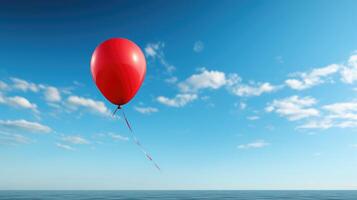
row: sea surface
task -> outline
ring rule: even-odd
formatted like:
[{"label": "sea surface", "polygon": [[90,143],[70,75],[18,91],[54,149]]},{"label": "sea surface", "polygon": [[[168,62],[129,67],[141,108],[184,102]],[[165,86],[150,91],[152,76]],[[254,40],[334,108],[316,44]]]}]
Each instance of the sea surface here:
[{"label": "sea surface", "polygon": [[194,199],[215,200],[227,199],[248,200],[357,200],[357,191],[302,191],[304,190],[296,191],[248,191],[0,191],[0,200],[28,200],[32,199],[45,200],[95,200],[99,199],[108,200],[140,200],[147,199],[151,200],[155,199],[164,200],[190,200]]}]

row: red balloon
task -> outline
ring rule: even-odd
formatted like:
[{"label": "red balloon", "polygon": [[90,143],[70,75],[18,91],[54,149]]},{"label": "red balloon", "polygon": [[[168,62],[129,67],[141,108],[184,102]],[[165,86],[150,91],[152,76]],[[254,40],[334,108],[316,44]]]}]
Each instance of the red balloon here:
[{"label": "red balloon", "polygon": [[91,63],[91,71],[93,79],[101,93],[112,103],[119,106],[126,104],[133,98],[139,89],[144,79],[146,72],[146,62],[144,54],[138,46],[130,40],[122,38],[112,38],[101,43],[95,50],[92,56]]}]

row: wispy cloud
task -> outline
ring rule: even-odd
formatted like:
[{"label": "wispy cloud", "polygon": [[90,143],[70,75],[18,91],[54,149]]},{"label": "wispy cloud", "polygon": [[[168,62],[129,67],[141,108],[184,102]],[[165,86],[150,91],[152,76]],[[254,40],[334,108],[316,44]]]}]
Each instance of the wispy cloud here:
[{"label": "wispy cloud", "polygon": [[141,107],[135,106],[134,109],[138,112],[144,114],[149,114],[154,113],[160,111],[156,108],[152,107]]},{"label": "wispy cloud", "polygon": [[59,148],[70,151],[74,151],[76,149],[72,147],[72,146],[60,143],[56,143],[55,145]]},{"label": "wispy cloud", "polygon": [[178,94],[173,98],[169,98],[162,96],[157,97],[157,101],[165,105],[173,107],[182,107],[191,102],[197,99],[198,96],[195,94]]},{"label": "wispy cloud", "polygon": [[112,133],[108,133],[108,136],[114,140],[123,141],[127,141],[130,139],[127,137],[123,136],[119,134]]},{"label": "wispy cloud", "polygon": [[178,84],[180,91],[184,93],[189,92],[197,92],[202,89],[218,89],[225,85],[227,81],[225,73],[219,71],[202,69],[200,73],[198,74],[194,74],[188,78],[184,81]]},{"label": "wispy cloud", "polygon": [[45,95],[45,99],[49,102],[57,102],[61,101],[61,97],[60,92],[57,88],[52,86],[47,86],[49,87],[46,87],[44,94]]},{"label": "wispy cloud", "polygon": [[318,116],[320,113],[317,109],[310,107],[317,103],[317,100],[311,97],[304,97],[302,98],[298,96],[294,95],[295,96],[287,97],[289,98],[275,100],[264,109],[268,112],[275,112],[282,116],[286,117],[290,120],[292,121],[314,116]]},{"label": "wispy cloud", "polygon": [[324,111],[324,115],[320,117],[320,118],[313,121],[309,121],[309,122],[299,127],[299,128],[312,129],[327,129],[333,127],[344,128],[348,128],[357,127],[357,101],[353,101],[349,102],[342,102],[325,105],[322,107]]},{"label": "wispy cloud", "polygon": [[299,126],[296,128],[307,129],[327,129],[335,127],[338,128],[352,128],[357,127],[357,101],[350,101],[348,102],[340,102],[326,105],[322,106],[322,111],[323,111],[320,116],[314,119],[309,119],[306,123]]},{"label": "wispy cloud", "polygon": [[37,84],[30,82],[29,82],[25,80],[13,77],[9,79],[11,80],[13,84],[12,83],[12,88],[24,91],[25,92],[27,91],[38,92],[40,88],[39,87]]},{"label": "wispy cloud", "polygon": [[10,88],[8,84],[2,81],[0,81],[0,91],[7,90]]},{"label": "wispy cloud", "polygon": [[185,80],[179,83],[178,82],[178,87],[182,93],[196,93],[200,91],[200,90],[207,89],[215,90],[220,88],[224,86],[232,81],[236,81],[236,79],[241,79],[236,75],[234,78],[234,80],[227,77],[227,75],[223,72],[215,70],[208,70],[205,68],[200,68],[198,73],[194,74],[190,76]]},{"label": "wispy cloud", "polygon": [[166,82],[170,84],[175,84],[178,80],[178,78],[174,76],[172,77],[165,79],[165,83]]},{"label": "wispy cloud", "polygon": [[303,124],[298,126],[297,128],[300,129],[328,129],[334,126],[332,120],[328,119],[312,119],[314,120],[310,120]]},{"label": "wispy cloud", "polygon": [[267,146],[271,144],[263,140],[258,140],[250,143],[238,145],[238,147],[236,148],[241,149],[253,149],[262,148]]},{"label": "wispy cloud", "polygon": [[156,58],[160,52],[158,52],[162,50],[160,49],[164,47],[164,43],[159,42],[157,43],[150,43],[146,45],[145,49],[144,49],[147,56],[150,57]]},{"label": "wispy cloud", "polygon": [[357,79],[357,54],[351,55],[347,63],[347,66],[344,66],[341,71],[341,80],[346,83],[350,84],[354,83]]},{"label": "wispy cloud", "polygon": [[8,97],[3,95],[0,93],[0,104],[3,104],[11,106],[17,108],[29,109],[36,113],[40,113],[39,112],[37,108],[37,105],[34,103],[32,103],[27,99],[25,97],[17,96]]},{"label": "wispy cloud", "polygon": [[31,139],[20,134],[14,133],[12,133],[0,131],[0,144],[7,145],[27,144],[28,144],[32,142],[32,140]]},{"label": "wispy cloud", "polygon": [[341,67],[342,66],[335,64],[334,64],[321,68],[316,68],[311,71],[307,73],[306,72],[294,73],[292,76],[297,78],[289,79],[288,79],[284,82],[291,88],[297,90],[304,90],[323,83],[326,81],[326,78],[338,72]]},{"label": "wispy cloud", "polygon": [[[349,60],[346,66],[339,64],[332,64],[325,67],[315,68],[307,72],[298,72],[291,74],[289,79],[285,80],[285,85],[273,84],[269,82],[265,82],[249,81],[248,83],[244,83],[239,75],[235,73],[228,74],[224,72],[216,70],[209,70],[205,68],[199,69],[198,73],[193,74],[183,81],[177,83],[177,85],[179,92],[176,97],[171,99],[163,96],[157,97],[158,101],[166,105],[177,107],[181,107],[187,104],[185,100],[183,104],[178,104],[176,100],[181,99],[182,95],[193,94],[200,95],[200,91],[205,90],[216,90],[224,87],[232,94],[241,97],[246,97],[259,96],[266,93],[271,93],[282,89],[287,86],[295,90],[304,90],[329,81],[333,81],[332,76],[340,72],[344,82],[351,83],[356,79],[357,81],[357,55],[352,55]],[[298,100],[293,107],[284,109],[282,108],[277,111],[283,115],[292,115],[288,118],[292,120],[304,118],[310,116],[316,116],[320,113],[317,109],[311,108],[302,108]],[[149,46],[148,45],[147,54],[155,58],[159,54],[154,49],[159,49],[160,44],[153,45]],[[281,102],[275,101],[275,104],[280,104],[280,106],[290,106],[295,102]],[[177,79],[176,78],[171,82],[176,83]],[[288,114],[288,112],[296,113],[294,114]],[[294,98],[289,100],[294,101]],[[275,106],[270,106],[271,109]],[[354,74],[354,69],[356,73]],[[188,101],[189,103],[192,99]]]},{"label": "wispy cloud", "polygon": [[260,119],[260,117],[258,116],[248,116],[247,119],[253,121]]},{"label": "wispy cloud", "polygon": [[193,49],[194,52],[199,53],[203,51],[204,49],[204,43],[203,42],[199,40],[200,41],[196,41],[194,44]]},{"label": "wispy cloud", "polygon": [[176,70],[175,66],[172,65],[168,63],[165,57],[165,55],[163,51],[164,46],[165,48],[165,43],[161,42],[156,42],[158,43],[148,43],[145,48],[144,50],[147,57],[154,60],[158,60],[159,61],[161,65],[165,67],[166,72],[171,73]]},{"label": "wispy cloud", "polygon": [[80,136],[76,135],[77,136],[63,136],[61,139],[62,141],[67,142],[73,144],[90,144],[90,142],[86,139]]},{"label": "wispy cloud", "polygon": [[303,72],[293,73],[291,78],[286,80],[285,83],[291,88],[297,90],[302,90],[307,89],[320,84],[324,83],[328,80],[331,80],[333,75],[339,73],[341,77],[341,81],[348,84],[353,84],[357,79],[357,54],[354,54],[349,57],[348,61],[343,64],[331,64],[325,67],[312,69],[310,72]]},{"label": "wispy cloud", "polygon": [[[30,91],[35,93],[42,92],[46,101],[50,103],[59,102],[61,101],[61,91],[56,87],[43,84],[37,84],[30,81],[29,81],[14,77],[10,78],[10,79],[12,83],[8,84],[2,81],[1,80],[0,88],[2,84],[6,89],[2,89],[8,91],[14,90],[18,90],[24,92]],[[21,101],[20,99],[20,98],[15,99],[15,101],[20,101],[24,104],[25,102],[25,97],[21,97],[22,99]]]},{"label": "wispy cloud", "polygon": [[[1,81],[0,98],[0,104],[2,104],[17,108],[27,109],[32,110],[35,114],[39,114],[38,105],[32,102],[25,97],[21,96],[8,96],[14,91],[31,92],[38,93],[42,94],[47,105],[53,108],[58,109],[64,107],[67,112],[69,112],[81,109],[90,111],[90,112],[108,116],[110,115],[110,111],[102,101],[97,101],[93,99],[79,96],[66,92],[66,89],[60,89],[57,87],[46,84],[37,84],[30,81],[25,80],[18,78],[12,77],[9,84],[5,82]],[[64,101],[63,98],[64,96],[66,96]]]},{"label": "wispy cloud", "polygon": [[335,103],[323,106],[323,108],[331,113],[330,118],[336,118],[352,120],[357,120],[357,101],[352,101],[350,102],[343,102]]},{"label": "wispy cloud", "polygon": [[52,132],[52,129],[49,127],[45,125],[41,124],[37,122],[33,122],[22,119],[18,120],[0,120],[0,126],[10,130],[20,130],[27,131],[35,133],[48,133]]},{"label": "wispy cloud", "polygon": [[[94,139],[104,139],[109,138],[112,142],[112,140],[117,141],[129,141],[129,137],[124,136],[120,134],[111,132],[106,132],[108,133],[98,133],[94,135],[93,136]],[[96,143],[104,143],[101,141],[96,141]]]},{"label": "wispy cloud", "polygon": [[256,83],[252,82],[248,84],[244,84],[238,74],[234,74],[234,73],[226,75],[224,72],[213,70],[209,70],[202,68],[198,74],[194,74],[192,75],[184,81],[180,82],[178,86],[181,92],[186,93],[196,93],[200,90],[206,89],[210,89],[215,90],[223,87],[224,85],[231,92],[235,95],[240,96],[259,96],[264,93],[269,93],[277,90],[281,87],[275,86],[267,82],[263,83]]},{"label": "wispy cloud", "polygon": [[281,88],[281,86],[275,86],[267,82],[263,83],[259,83],[251,82],[248,84],[244,84],[238,74],[233,73],[228,75],[223,72],[215,70],[209,70],[205,68],[200,68],[198,73],[193,74],[183,81],[179,82],[177,85],[180,92],[175,97],[170,99],[164,96],[157,97],[158,101],[163,104],[174,107],[184,107],[187,103],[196,100],[201,90],[217,90],[224,87],[231,93],[238,96],[248,97],[249,96],[259,96],[265,93],[269,93],[277,90]]},{"label": "wispy cloud", "polygon": [[98,101],[88,98],[86,98],[78,96],[69,96],[67,99],[67,105],[71,108],[76,110],[77,109],[81,107],[86,109],[92,112],[97,113],[104,115],[110,115],[110,111],[109,110],[104,103],[105,102],[99,101]]},{"label": "wispy cloud", "polygon": [[234,107],[238,107],[239,109],[243,110],[247,108],[247,104],[244,102],[240,102],[238,103],[234,103]]},{"label": "wispy cloud", "polygon": [[263,94],[264,93],[270,93],[279,89],[280,88],[279,86],[275,86],[267,82],[263,83],[254,83],[250,85],[239,83],[241,84],[236,84],[230,87],[231,92],[236,95],[239,96],[247,97],[252,96],[259,96]]}]

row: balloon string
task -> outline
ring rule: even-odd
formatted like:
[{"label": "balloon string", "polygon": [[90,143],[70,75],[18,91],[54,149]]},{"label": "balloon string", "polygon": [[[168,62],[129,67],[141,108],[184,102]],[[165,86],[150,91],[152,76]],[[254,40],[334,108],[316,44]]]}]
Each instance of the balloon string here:
[{"label": "balloon string", "polygon": [[118,110],[119,108],[120,110],[120,106],[118,106],[114,111],[112,114],[113,117],[115,117],[115,115]]},{"label": "balloon string", "polygon": [[133,131],[129,122],[128,121],[123,108],[119,107],[120,110],[121,108],[123,116],[125,120],[126,124],[128,127],[131,133],[133,133]]},{"label": "balloon string", "polygon": [[122,111],[122,114],[127,126],[129,129],[135,144],[136,144],[149,161],[151,161],[156,168],[157,169],[160,171],[161,171],[161,169],[158,165],[153,159],[150,155],[145,149],[135,135],[131,126],[125,114],[124,109],[120,106],[118,106],[113,113],[113,117],[119,109],[120,110]]}]

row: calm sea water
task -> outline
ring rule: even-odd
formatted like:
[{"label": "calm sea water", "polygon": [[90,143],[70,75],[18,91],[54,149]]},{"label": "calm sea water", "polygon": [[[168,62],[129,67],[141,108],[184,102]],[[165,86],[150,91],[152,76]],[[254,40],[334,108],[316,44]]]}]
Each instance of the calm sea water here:
[{"label": "calm sea water", "polygon": [[178,199],[183,200],[195,199],[214,200],[228,199],[245,200],[357,200],[357,191],[0,191],[0,200],[28,200],[32,199],[45,200],[94,200],[98,199],[111,200],[117,199],[126,200],[156,199],[163,200],[174,200]]}]

